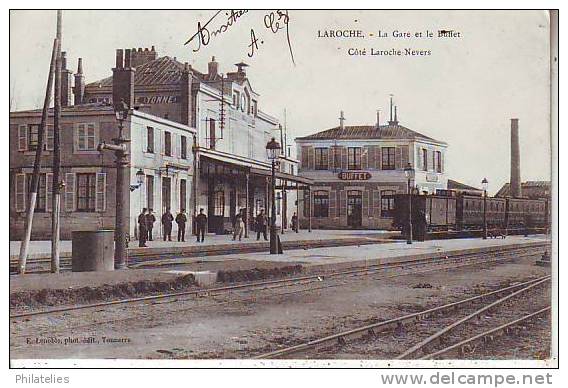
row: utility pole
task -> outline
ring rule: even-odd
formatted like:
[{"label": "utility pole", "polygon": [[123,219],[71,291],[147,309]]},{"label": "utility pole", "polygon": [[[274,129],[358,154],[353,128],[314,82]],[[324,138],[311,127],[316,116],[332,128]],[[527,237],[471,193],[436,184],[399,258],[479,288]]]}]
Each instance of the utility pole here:
[{"label": "utility pole", "polygon": [[[55,38],[53,46],[47,84],[42,114],[41,122],[38,131],[38,140],[36,149],[29,202],[26,217],[26,225],[24,238],[20,247],[19,264],[19,274],[25,273],[29,243],[31,236],[32,226],[39,185],[39,173],[41,162],[41,157],[43,149],[45,135],[45,131],[49,108],[51,101],[51,95],[53,87],[53,76],[57,52],[58,42]],[[47,188],[47,179],[46,181],[46,190]]]},{"label": "utility pole", "polygon": [[55,74],[54,117],[53,132],[53,166],[52,203],[52,233],[51,256],[51,272],[58,273],[60,269],[60,222],[61,191],[62,185],[60,178],[60,160],[61,156],[60,145],[60,129],[61,107],[61,49],[62,11],[58,9],[57,14],[57,30],[56,28],[57,48]]}]

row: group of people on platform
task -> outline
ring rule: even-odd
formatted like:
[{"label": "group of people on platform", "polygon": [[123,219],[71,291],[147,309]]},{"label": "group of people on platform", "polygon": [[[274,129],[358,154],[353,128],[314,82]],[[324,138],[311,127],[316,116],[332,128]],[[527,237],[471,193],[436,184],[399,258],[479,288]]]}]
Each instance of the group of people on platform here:
[{"label": "group of people on platform", "polygon": [[[178,226],[178,231],[177,242],[185,242],[185,230],[188,219],[184,208],[174,218],[168,207],[160,219],[163,226],[163,241],[171,241],[171,233],[174,219]],[[138,218],[139,247],[147,247],[146,242],[153,241],[153,228],[156,218],[152,209],[143,208]],[[246,215],[246,209],[241,209],[236,215],[233,220],[233,230],[232,239],[241,241],[245,231]],[[262,234],[265,241],[268,241],[267,230],[269,224],[267,216],[263,208],[254,219],[254,230],[257,234],[257,242]],[[207,226],[208,219],[202,207],[195,219],[197,242],[204,242]],[[291,227],[293,232],[298,232],[298,217],[295,212],[291,219]]]},{"label": "group of people on platform", "polygon": [[[168,207],[160,219],[163,226],[163,241],[171,241],[171,232],[174,219],[178,226],[178,241],[185,241],[185,232],[187,220],[187,216],[185,213],[185,209],[183,209],[176,215],[175,220],[169,209]],[[149,241],[153,241],[153,229],[156,218],[152,209],[143,208],[142,211],[138,217],[138,233],[139,247],[147,247],[146,242]]]}]

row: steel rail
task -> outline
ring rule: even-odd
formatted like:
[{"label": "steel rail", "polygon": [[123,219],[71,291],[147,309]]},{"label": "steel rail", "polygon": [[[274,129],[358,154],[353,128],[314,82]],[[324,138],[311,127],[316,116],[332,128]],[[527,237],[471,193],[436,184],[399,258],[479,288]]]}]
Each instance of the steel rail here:
[{"label": "steel rail", "polygon": [[495,328],[474,336],[435,352],[419,358],[419,360],[429,360],[451,352],[457,350],[463,354],[466,352],[465,347],[475,342],[485,342],[489,339],[493,339],[493,335],[503,332],[505,333],[513,327],[519,324],[530,320],[538,316],[544,315],[551,310],[551,305],[520,318],[510,322],[506,323]]},{"label": "steel rail", "polygon": [[303,343],[256,356],[254,359],[269,359],[296,354],[300,352],[313,349],[319,346],[335,343],[345,343],[346,339],[350,339],[359,338],[368,335],[374,336],[379,331],[385,331],[391,328],[401,326],[403,323],[414,320],[422,320],[429,316],[445,311],[457,308],[469,303],[481,300],[485,298],[507,292],[539,282],[551,276],[546,276],[496,290],[462,300],[410,314],[373,324],[367,325]]},{"label": "steel rail", "polygon": [[[92,308],[164,299],[182,296],[209,296],[212,294],[220,293],[243,289],[253,289],[258,287],[275,288],[269,286],[277,286],[283,287],[298,284],[302,282],[319,281],[323,278],[332,278],[340,276],[358,275],[364,275],[370,273],[399,268],[403,269],[413,265],[429,265],[441,263],[451,260],[467,260],[471,256],[476,257],[476,252],[452,257],[444,257],[424,258],[408,260],[404,260],[396,262],[375,264],[360,268],[331,272],[326,272],[298,277],[256,282],[250,282],[220,287],[207,288],[140,297],[131,298],[74,306],[70,306],[27,312],[18,313],[10,315],[11,319],[50,314]],[[479,260],[472,264],[466,263],[466,265],[473,265],[499,261],[509,260],[509,257],[500,257],[492,260]],[[519,248],[510,250],[492,252],[492,254],[510,254],[517,250],[521,250],[525,248]],[[529,256],[533,254],[526,254]]]},{"label": "steel rail", "polygon": [[[453,265],[427,269],[418,271],[406,272],[390,274],[386,273],[378,276],[374,276],[369,280],[377,280],[388,279],[396,277],[420,274],[435,271],[455,269],[465,266],[480,264],[491,263],[497,261],[507,260],[507,258],[498,258],[487,261],[488,260],[472,263],[468,262],[457,265]],[[287,295],[298,294],[304,292],[311,292],[328,288],[339,287],[346,284],[345,282],[337,284],[331,284],[303,289],[288,291],[281,293],[276,293],[268,295],[251,297],[248,299],[244,299],[243,302],[253,301],[257,301],[262,298]],[[114,319],[110,320],[93,322],[85,325],[73,326],[74,329],[81,327],[88,327],[102,324],[113,323],[136,319],[144,317],[129,317],[124,319]],[[290,287],[298,285],[310,284],[311,282],[302,283],[301,281],[296,283],[283,285],[277,285],[273,287],[266,287],[258,290],[260,291],[271,290],[283,287]],[[170,310],[169,311],[179,312],[192,310],[196,308],[194,307]],[[199,308],[214,306],[219,306],[219,303],[215,303],[204,306],[200,304]],[[221,304],[228,304],[234,302],[233,300],[221,301]],[[29,337],[29,335],[20,335],[17,337]],[[172,301],[178,301],[176,298]],[[186,299],[181,301],[186,301]]]},{"label": "steel rail", "polygon": [[403,353],[396,357],[397,360],[405,359],[421,350],[426,346],[437,340],[439,340],[451,331],[460,326],[461,326],[481,314],[494,308],[515,297],[551,280],[551,276],[547,276],[547,277],[510,294],[492,303],[483,307],[451,324],[438,331],[434,334],[421,341]]}]

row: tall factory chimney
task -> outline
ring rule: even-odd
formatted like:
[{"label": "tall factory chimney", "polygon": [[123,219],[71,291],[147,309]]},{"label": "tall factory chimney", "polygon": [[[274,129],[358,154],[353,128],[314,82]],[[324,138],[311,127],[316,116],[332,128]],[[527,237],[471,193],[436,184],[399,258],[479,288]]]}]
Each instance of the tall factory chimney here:
[{"label": "tall factory chimney", "polygon": [[511,121],[511,165],[510,188],[510,193],[512,197],[517,198],[522,196],[521,186],[520,165],[520,155],[519,136],[518,119],[514,117]]}]

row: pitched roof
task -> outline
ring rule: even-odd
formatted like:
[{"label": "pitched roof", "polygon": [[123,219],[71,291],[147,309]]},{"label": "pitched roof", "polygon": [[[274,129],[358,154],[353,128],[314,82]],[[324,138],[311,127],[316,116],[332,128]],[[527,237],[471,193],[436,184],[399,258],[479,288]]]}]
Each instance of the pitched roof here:
[{"label": "pitched roof", "polygon": [[[165,85],[174,85],[180,82],[184,68],[184,64],[168,56],[164,56],[148,62],[136,67],[136,71],[134,77],[134,82],[136,86]],[[113,82],[111,76],[98,81],[92,82],[86,85],[88,87],[112,87]],[[196,77],[203,79],[204,75],[192,69],[192,71]]]},{"label": "pitched roof", "polygon": [[[528,181],[526,182],[522,182],[521,185],[522,196],[534,199],[535,198],[546,198],[551,196],[551,181]],[[511,196],[510,183],[505,183],[500,190],[496,193],[495,197],[506,197]]]},{"label": "pitched roof", "polygon": [[471,186],[465,184],[454,180],[448,179],[447,186],[448,189],[459,190],[467,190],[482,191],[481,189]]},{"label": "pitched roof", "polygon": [[336,127],[319,132],[306,136],[297,138],[297,140],[318,140],[341,139],[400,139],[425,140],[443,144],[447,143],[437,140],[417,132],[398,124],[381,125],[378,130],[375,125],[364,125],[344,126],[344,128]]},{"label": "pitched roof", "polygon": [[[103,111],[114,112],[114,108],[108,103],[100,102],[95,103],[88,103],[77,105],[62,107],[62,113],[71,112],[99,112]],[[33,109],[11,112],[9,113],[18,115],[22,114],[29,114],[42,113],[43,108],[36,108],[38,109]],[[55,108],[51,107],[48,111],[48,114],[52,115]]]}]

